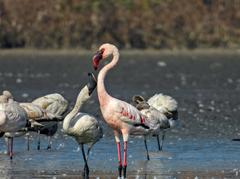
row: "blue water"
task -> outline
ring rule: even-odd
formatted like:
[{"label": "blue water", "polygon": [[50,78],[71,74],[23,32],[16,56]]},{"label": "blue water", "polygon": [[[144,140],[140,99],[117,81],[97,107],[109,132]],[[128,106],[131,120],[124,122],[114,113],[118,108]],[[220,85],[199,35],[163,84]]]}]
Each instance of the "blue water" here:
[{"label": "blue water", "polygon": [[[240,138],[240,70],[240,56],[236,54],[221,55],[217,54],[194,55],[190,54],[177,55],[122,55],[118,67],[107,76],[106,82],[109,93],[116,97],[130,102],[132,95],[139,94],[148,97],[160,92],[173,96],[179,102],[179,117],[181,121],[180,126],[167,132],[163,152],[157,152],[156,138],[148,137],[148,143],[151,161],[146,161],[146,156],[143,139],[131,137],[128,146],[128,178],[200,178],[239,178],[240,166],[240,142],[232,141],[233,138]],[[92,70],[90,61],[82,59],[91,59],[91,55],[42,55],[0,55],[0,90],[9,89],[17,101],[30,101],[35,98],[48,93],[59,92],[69,100],[72,106],[81,87],[85,84],[87,72]],[[72,138],[62,134],[60,122],[59,130],[53,139],[53,146],[51,150],[46,150],[47,140],[46,136],[41,136],[41,151],[37,150],[36,133],[30,133],[31,139],[31,150],[27,151],[26,137],[19,137],[14,139],[14,157],[11,162],[7,156],[4,138],[0,139],[0,178],[80,178],[84,164],[78,144]],[[117,168],[117,152],[112,130],[108,128],[101,118],[96,93],[94,93],[90,101],[84,106],[83,111],[88,112],[98,117],[104,127],[104,137],[94,146],[89,158],[90,178],[116,178]]]}]

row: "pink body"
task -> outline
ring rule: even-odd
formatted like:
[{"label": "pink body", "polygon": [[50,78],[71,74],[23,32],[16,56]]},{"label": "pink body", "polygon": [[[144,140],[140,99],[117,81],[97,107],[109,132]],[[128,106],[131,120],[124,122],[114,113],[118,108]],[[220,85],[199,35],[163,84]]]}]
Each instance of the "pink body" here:
[{"label": "pink body", "polygon": [[104,119],[109,126],[114,129],[114,133],[115,139],[117,143],[118,156],[119,166],[119,177],[121,177],[122,165],[120,146],[119,132],[121,132],[123,136],[124,146],[124,157],[123,168],[124,178],[126,177],[127,157],[127,143],[129,135],[132,131],[137,131],[144,132],[148,130],[142,126],[145,122],[145,116],[142,115],[140,111],[139,111],[133,106],[125,102],[120,100],[113,97],[108,94],[105,88],[104,81],[107,72],[117,64],[119,57],[118,49],[114,45],[108,44],[103,44],[100,48],[97,54],[94,56],[93,61],[94,68],[97,69],[100,60],[105,58],[111,55],[113,55],[112,61],[103,67],[100,71],[98,77],[97,84],[97,90],[100,106],[101,111]]}]

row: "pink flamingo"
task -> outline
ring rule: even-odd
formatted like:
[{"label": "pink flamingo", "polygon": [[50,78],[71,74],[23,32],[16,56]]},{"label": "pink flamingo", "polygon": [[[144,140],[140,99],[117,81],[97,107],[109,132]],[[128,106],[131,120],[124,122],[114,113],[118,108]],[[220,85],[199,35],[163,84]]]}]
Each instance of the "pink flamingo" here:
[{"label": "pink flamingo", "polygon": [[[96,71],[100,61],[106,58],[111,55],[113,55],[112,61],[103,67],[100,71],[98,77],[97,84],[97,90],[100,107],[103,117],[107,124],[114,130],[114,134],[117,145],[118,155],[118,163],[119,161],[118,169],[118,173],[119,177],[122,177],[122,168],[123,170],[123,177],[126,178],[127,160],[127,145],[129,134],[136,133],[141,133],[141,134],[149,132],[149,128],[145,120],[145,116],[137,109],[133,106],[121,100],[117,99],[113,97],[108,94],[105,88],[104,81],[106,75],[108,71],[116,65],[119,59],[119,54],[118,50],[114,45],[108,44],[103,44],[99,49],[99,50],[93,58],[93,65]],[[120,143],[119,133],[122,133],[124,144],[124,153],[123,168],[122,165]]]}]

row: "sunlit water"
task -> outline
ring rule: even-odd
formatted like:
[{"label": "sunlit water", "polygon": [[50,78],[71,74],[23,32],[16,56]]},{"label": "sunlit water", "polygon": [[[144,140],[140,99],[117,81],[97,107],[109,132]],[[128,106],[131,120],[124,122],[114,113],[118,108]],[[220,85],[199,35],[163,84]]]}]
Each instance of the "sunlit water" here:
[{"label": "sunlit water", "polygon": [[[212,178],[239,178],[240,166],[240,142],[233,142],[232,138],[240,138],[240,102],[240,56],[236,54],[226,55],[150,55],[146,56],[122,55],[118,66],[109,73],[106,82],[108,91],[114,96],[130,102],[132,95],[140,94],[148,98],[155,93],[163,92],[176,98],[179,103],[179,117],[182,123],[175,129],[171,130],[167,134],[163,152],[158,152],[155,138],[149,136],[148,141],[151,161],[147,161],[142,137],[135,138],[131,137],[128,146],[128,178]],[[36,97],[49,93],[58,92],[64,95],[73,104],[80,88],[84,86],[87,79],[87,72],[92,71],[91,64],[91,56],[63,55],[33,55],[0,55],[0,89],[10,89],[17,101],[29,101]],[[24,137],[14,138],[14,158],[11,162],[6,154],[5,140],[0,139],[0,178],[81,178],[83,161],[80,150],[75,140],[62,134],[60,122],[58,134],[54,136],[52,150],[46,150],[47,144],[47,137],[41,136],[41,151],[36,150],[37,144],[35,133],[31,133],[31,150],[27,151],[27,143]],[[94,146],[89,158],[90,174],[91,178],[116,178],[117,168],[117,152],[111,129],[101,122],[104,127],[104,137]],[[92,98],[84,107],[83,111],[91,113],[98,117],[102,121],[97,101],[97,97],[95,93]]]}]

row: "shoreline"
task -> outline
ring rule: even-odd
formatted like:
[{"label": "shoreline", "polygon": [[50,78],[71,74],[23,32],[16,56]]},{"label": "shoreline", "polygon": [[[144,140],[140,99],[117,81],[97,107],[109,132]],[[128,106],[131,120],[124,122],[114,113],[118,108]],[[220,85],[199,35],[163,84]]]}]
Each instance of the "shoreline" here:
[{"label": "shoreline", "polygon": [[[226,55],[240,55],[240,49],[234,49],[214,48],[210,48],[204,49],[205,48],[197,49],[162,49],[158,50],[152,49],[131,49],[133,50],[127,49],[123,49],[119,52],[123,55],[174,55],[209,55],[213,54]],[[51,55],[53,56],[64,55],[68,56],[69,55],[93,55],[97,49],[95,50],[75,49],[26,49],[23,48],[19,49],[0,49],[0,56],[10,55],[14,56],[19,55],[34,55],[43,56],[47,55],[47,56]]]}]

